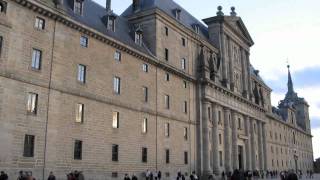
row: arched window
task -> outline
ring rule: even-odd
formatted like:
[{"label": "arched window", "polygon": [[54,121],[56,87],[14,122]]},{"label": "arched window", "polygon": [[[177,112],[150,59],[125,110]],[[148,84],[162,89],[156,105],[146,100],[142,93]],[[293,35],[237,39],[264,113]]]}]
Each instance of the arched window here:
[{"label": "arched window", "polygon": [[3,1],[0,0],[0,13],[6,13],[7,2]]}]

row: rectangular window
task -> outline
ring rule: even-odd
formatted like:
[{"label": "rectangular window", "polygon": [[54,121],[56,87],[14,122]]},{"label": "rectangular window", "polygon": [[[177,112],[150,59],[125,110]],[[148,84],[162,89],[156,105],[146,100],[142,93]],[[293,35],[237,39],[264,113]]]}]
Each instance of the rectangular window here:
[{"label": "rectangular window", "polygon": [[145,163],[147,162],[147,148],[142,148],[142,162]]},{"label": "rectangular window", "polygon": [[121,61],[121,52],[120,51],[116,51],[114,55],[114,59],[117,61]]},{"label": "rectangular window", "polygon": [[222,124],[221,115],[221,111],[218,111],[218,124],[221,125]]},{"label": "rectangular window", "polygon": [[113,112],[113,119],[112,126],[114,129],[118,129],[119,127],[119,112]]},{"label": "rectangular window", "polygon": [[144,72],[146,72],[147,74],[148,70],[148,64],[143,64],[142,68]]},{"label": "rectangular window", "polygon": [[37,49],[33,49],[32,58],[32,69],[39,70],[41,69],[42,51]]},{"label": "rectangular window", "polygon": [[181,66],[182,70],[186,70],[186,60],[187,59],[183,58],[181,60]]},{"label": "rectangular window", "polygon": [[82,158],[82,141],[78,140],[75,140],[74,149],[74,159],[77,160],[81,160]]},{"label": "rectangular window", "polygon": [[0,58],[2,54],[3,41],[3,38],[4,37],[0,36]]},{"label": "rectangular window", "polygon": [[0,1],[1,2],[0,7],[0,13],[4,13],[5,15],[7,7],[7,2],[3,1]]},{"label": "rectangular window", "polygon": [[24,151],[23,156],[26,157],[34,157],[34,146],[35,136],[31,135],[25,135],[24,144]]},{"label": "rectangular window", "polygon": [[165,150],[166,160],[166,164],[169,164],[170,162],[170,153],[169,149],[167,149]]},{"label": "rectangular window", "polygon": [[29,93],[28,95],[27,108],[27,112],[33,114],[37,114],[37,110],[38,98],[38,94],[34,93]]},{"label": "rectangular window", "polygon": [[186,46],[186,42],[185,38],[182,38],[182,46],[186,47],[184,46]]},{"label": "rectangular window", "polygon": [[169,31],[168,27],[165,27],[165,33],[167,37],[168,35],[168,31]]},{"label": "rectangular window", "polygon": [[120,94],[121,83],[120,85],[121,81],[119,77],[114,77],[114,82],[113,80],[114,88],[114,93],[119,94]]},{"label": "rectangular window", "polygon": [[148,102],[148,88],[147,87],[143,87],[143,88],[144,102]]},{"label": "rectangular window", "polygon": [[165,107],[166,109],[170,109],[170,99],[169,95],[165,95]]},{"label": "rectangular window", "polygon": [[242,129],[241,124],[241,120],[242,119],[238,118],[238,129],[241,130]]},{"label": "rectangular window", "polygon": [[170,135],[170,127],[169,123],[165,123],[165,137],[169,137]]},{"label": "rectangular window", "polygon": [[83,15],[82,14],[83,5],[81,0],[74,0],[74,13],[79,15]]},{"label": "rectangular window", "polygon": [[222,137],[220,133],[219,135],[219,143],[221,146],[222,142]]},{"label": "rectangular window", "polygon": [[36,16],[35,23],[35,28],[40,30],[44,30],[45,28],[45,20],[43,18],[37,17]]},{"label": "rectangular window", "polygon": [[112,161],[117,162],[118,162],[118,156],[119,146],[115,144],[113,144],[112,147]]},{"label": "rectangular window", "polygon": [[186,90],[187,86],[187,81],[183,81],[183,86]]},{"label": "rectangular window", "polygon": [[184,107],[183,111],[186,115],[188,112],[188,105],[187,101],[184,101]]},{"label": "rectangular window", "polygon": [[187,140],[188,140],[188,128],[186,126],[184,129],[184,139]]},{"label": "rectangular window", "polygon": [[108,16],[107,29],[111,31],[115,32],[115,21],[114,17]]},{"label": "rectangular window", "polygon": [[166,81],[170,81],[170,74],[168,73],[166,73],[165,78]]},{"label": "rectangular window", "polygon": [[86,66],[81,64],[78,64],[78,76],[77,78],[78,82],[83,83],[87,82],[86,81]]},{"label": "rectangular window", "polygon": [[184,164],[187,165],[188,163],[188,152],[186,150],[184,153]]},{"label": "rectangular window", "polygon": [[136,44],[141,46],[142,44],[142,33],[138,32],[135,32],[135,42]]},{"label": "rectangular window", "polygon": [[76,122],[79,123],[83,123],[84,121],[84,104],[80,104],[79,102],[76,106]]},{"label": "rectangular window", "polygon": [[144,118],[142,122],[142,133],[145,133],[143,134],[147,133],[148,127],[148,119],[146,118]]},{"label": "rectangular window", "polygon": [[88,46],[88,37],[84,36],[81,36],[80,39],[80,43],[81,47],[87,48]]},{"label": "rectangular window", "polygon": [[219,159],[220,165],[222,168],[223,164],[223,155],[222,151],[219,151]]},{"label": "rectangular window", "polygon": [[169,61],[169,51],[166,47],[165,49],[165,60],[168,61]]}]

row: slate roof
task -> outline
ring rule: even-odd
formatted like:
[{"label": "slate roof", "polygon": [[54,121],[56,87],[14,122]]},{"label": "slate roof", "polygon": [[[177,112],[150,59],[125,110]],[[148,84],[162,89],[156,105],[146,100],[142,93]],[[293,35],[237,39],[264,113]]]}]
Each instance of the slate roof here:
[{"label": "slate roof", "polygon": [[64,8],[69,16],[76,21],[81,23],[100,32],[121,42],[134,48],[135,49],[150,55],[152,55],[146,48],[145,46],[140,46],[136,44],[135,43],[133,37],[130,36],[130,32],[134,29],[133,28],[130,24],[126,19],[126,18],[119,16],[113,13],[117,18],[116,17],[115,28],[115,32],[111,31],[108,31],[107,28],[106,24],[103,20],[107,14],[106,8],[98,4],[92,0],[84,0],[83,13],[83,15],[78,15],[73,12],[73,9],[72,0],[67,0],[65,1],[68,2],[63,4]]},{"label": "slate roof", "polygon": [[[200,30],[200,33],[199,33],[202,38],[204,38],[209,41],[209,36],[208,29],[204,24],[189,13],[189,12],[179,5],[172,0],[141,0],[140,11],[142,11],[157,8],[161,10],[173,18],[175,18],[174,10],[176,9],[180,9],[181,11],[180,18],[179,22],[185,26],[186,27],[192,30],[194,25],[198,25]],[[121,16],[125,17],[129,16],[133,14],[132,5],[130,5],[122,14]]]}]

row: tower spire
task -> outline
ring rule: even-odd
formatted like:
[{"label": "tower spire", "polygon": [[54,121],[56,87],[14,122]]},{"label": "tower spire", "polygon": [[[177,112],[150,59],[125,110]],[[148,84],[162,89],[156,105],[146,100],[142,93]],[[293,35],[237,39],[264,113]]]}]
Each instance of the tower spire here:
[{"label": "tower spire", "polygon": [[288,85],[287,83],[288,87],[288,94],[290,94],[294,93],[294,92],[293,84],[290,70],[290,65],[289,64],[287,65],[288,71]]}]

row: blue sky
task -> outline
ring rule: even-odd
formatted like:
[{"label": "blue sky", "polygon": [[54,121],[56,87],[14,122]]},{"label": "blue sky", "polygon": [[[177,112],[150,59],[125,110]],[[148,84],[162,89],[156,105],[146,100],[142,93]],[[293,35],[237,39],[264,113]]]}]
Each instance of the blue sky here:
[{"label": "blue sky", "polygon": [[[314,136],[313,141],[315,158],[320,157],[320,59],[318,53],[320,53],[320,45],[317,43],[320,42],[320,12],[319,14],[320,0],[261,0],[257,1],[241,0],[174,0],[179,4],[200,20],[208,17],[215,16],[217,10],[217,6],[222,5],[225,14],[230,14],[230,6],[235,6],[238,14],[243,20],[256,44],[251,49],[251,63],[259,70],[261,75],[268,85],[273,89],[272,100],[273,105],[277,105],[278,101],[284,97],[286,91],[287,75],[286,63],[290,61],[292,74],[296,92],[307,100],[310,106],[310,113],[312,128],[312,132]],[[132,0],[112,0],[112,9],[119,15],[131,4]],[[104,6],[105,6],[105,0],[94,0]]]}]

